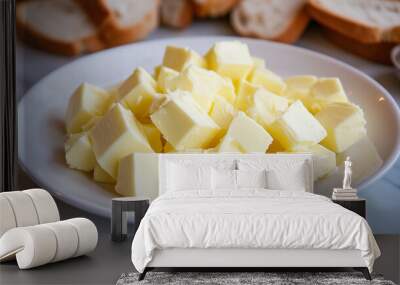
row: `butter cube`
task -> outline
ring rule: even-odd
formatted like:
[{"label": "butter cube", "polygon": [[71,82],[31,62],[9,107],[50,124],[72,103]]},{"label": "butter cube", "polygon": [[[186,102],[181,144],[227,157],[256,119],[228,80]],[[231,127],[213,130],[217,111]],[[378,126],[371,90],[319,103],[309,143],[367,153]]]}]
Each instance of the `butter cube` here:
[{"label": "butter cube", "polygon": [[161,135],[160,131],[156,128],[156,126],[151,123],[147,123],[149,124],[143,124],[143,130],[153,150],[158,153],[162,152],[163,146]]},{"label": "butter cube", "polygon": [[137,68],[131,76],[123,82],[119,89],[119,100],[123,105],[131,110],[139,120],[144,121],[149,115],[151,106],[155,100],[158,100],[161,96],[155,89],[156,85],[155,81],[150,74],[148,74],[145,70],[141,68]]},{"label": "butter cube", "polygon": [[309,111],[313,113],[315,105],[315,101],[311,95],[311,90],[312,88],[318,80],[318,78],[314,76],[308,75],[302,75],[298,76],[294,76],[285,78],[286,88],[283,94],[286,98],[293,102],[300,100]]},{"label": "butter cube", "polygon": [[211,150],[210,152],[228,153],[245,153],[245,151],[243,150],[238,142],[228,135],[224,136],[224,137],[216,148]]},{"label": "butter cube", "polygon": [[220,130],[217,124],[209,117],[207,113],[203,111],[188,92],[179,90],[169,94],[169,99],[155,112],[151,115],[151,119],[154,124],[161,132],[168,142],[177,150],[203,148],[207,148],[210,143]]},{"label": "butter cube", "polygon": [[298,146],[291,152],[298,153],[302,153],[307,152],[312,154],[313,166],[313,173],[314,181],[319,179],[333,172],[336,168],[336,155],[335,153],[319,144],[308,146]]},{"label": "butter cube", "polygon": [[268,130],[269,126],[284,112],[286,111],[289,105],[289,101],[285,98],[268,91],[261,87],[259,87],[250,98],[251,98],[251,102],[247,110],[247,114]]},{"label": "butter cube", "polygon": [[102,116],[93,116],[88,122],[83,125],[82,126],[81,128],[82,132],[86,132],[90,130],[100,119],[101,121]]},{"label": "butter cube", "polygon": [[326,137],[327,133],[323,126],[313,116],[304,106],[300,101],[296,101],[284,112],[282,116],[278,119],[269,127],[269,131],[274,138],[278,140],[283,147],[288,150],[300,145],[311,145],[316,144]]},{"label": "butter cube", "polygon": [[374,145],[367,136],[364,136],[346,150],[342,152],[337,154],[337,162],[340,168],[341,173],[343,173],[344,163],[348,155],[351,158],[353,167],[352,179],[354,183],[358,183],[367,177],[371,175],[381,167],[383,163],[382,159],[379,154]]},{"label": "butter cube", "polygon": [[220,86],[219,90],[217,94],[225,98],[229,103],[234,104],[236,99],[236,94],[234,85],[231,79],[224,77],[219,77],[220,79]]},{"label": "butter cube", "polygon": [[111,184],[115,183],[115,179],[109,175],[106,171],[105,172],[97,162],[94,167],[93,176],[94,181],[101,183],[104,183]]},{"label": "butter cube", "polygon": [[163,148],[163,152],[166,153],[172,153],[176,152],[176,149],[167,141],[164,146]]},{"label": "butter cube", "polygon": [[173,69],[163,66],[161,66],[159,72],[157,79],[157,86],[159,91],[165,93],[168,91],[166,87],[167,87],[166,82],[171,79],[176,77],[180,74],[178,72]]},{"label": "butter cube", "polygon": [[279,95],[281,95],[284,91],[286,89],[286,85],[282,78],[278,76],[278,75],[267,69],[263,68],[255,68],[249,76],[248,81],[253,84],[262,86],[266,89],[270,91]]},{"label": "butter cube", "polygon": [[104,90],[94,86],[87,83],[82,83],[76,90],[70,99],[68,105],[66,115],[66,127],[68,133],[77,133],[81,132],[81,127],[88,122],[91,118],[95,116],[99,116],[103,115],[106,110],[109,98],[108,93]]},{"label": "butter cube", "polygon": [[219,127],[223,130],[227,130],[232,120],[236,113],[236,112],[233,106],[223,97],[217,96],[215,99],[213,107],[209,114],[210,116]]},{"label": "butter cube", "polygon": [[90,171],[94,169],[95,163],[95,158],[89,138],[87,133],[80,133],[76,134],[71,134],[65,144],[66,160],[67,163],[70,168],[76,169],[84,171]]},{"label": "butter cube", "polygon": [[[234,119],[232,121],[226,135],[236,142],[242,152],[261,152],[265,153],[272,142],[273,138],[269,134],[264,128],[252,119],[242,112],[238,112]],[[225,139],[221,142],[224,143]]]},{"label": "butter cube", "polygon": [[228,77],[235,81],[236,80],[245,79],[252,69],[254,63],[249,51],[247,45],[238,41],[228,41],[224,42],[218,42],[207,52],[206,57],[207,62],[209,68],[215,71],[224,77]]},{"label": "butter cube", "polygon": [[235,107],[239,110],[246,111],[250,106],[252,99],[253,94],[256,92],[259,87],[253,84],[252,84],[245,80],[240,80],[238,90],[235,102]]},{"label": "butter cube", "polygon": [[154,68],[153,73],[153,78],[157,81],[162,67],[163,67],[162,65],[158,65]]},{"label": "butter cube", "polygon": [[122,83],[118,90],[119,94],[119,98],[122,98],[133,90],[137,85],[142,84],[148,85],[148,86],[153,88],[154,89],[156,85],[156,81],[154,79],[147,71],[140,67],[139,67]]},{"label": "butter cube", "polygon": [[316,114],[316,118],[327,131],[327,136],[321,143],[321,144],[337,153],[343,152],[344,151],[361,138],[366,135],[366,122],[362,110],[356,105],[349,103],[332,103],[325,106],[321,111]]},{"label": "butter cube", "polygon": [[315,114],[322,109],[324,105],[331,103],[340,102],[348,102],[348,100],[342,85],[338,78],[320,78],[314,85],[311,90],[311,95],[314,102],[311,108],[311,112]]},{"label": "butter cube", "polygon": [[182,90],[190,92],[194,100],[202,107],[204,111],[208,113],[212,106],[215,97],[219,91],[222,87],[222,79],[219,75],[212,71],[210,71],[194,65],[191,65],[183,71],[179,76],[175,78],[174,86],[172,88],[170,85],[168,89],[172,89],[172,91],[178,90]]},{"label": "butter cube", "polygon": [[[116,192],[123,196],[145,196],[151,199],[155,199],[158,195],[158,154],[140,153],[134,153],[122,158],[120,162],[119,167],[117,182],[115,189]],[[148,179],[148,177],[152,177],[154,179]]]},{"label": "butter cube", "polygon": [[173,69],[179,72],[183,70],[190,65],[194,65],[202,67],[206,67],[206,62],[203,57],[196,52],[188,48],[185,48],[173,46],[167,46],[165,52],[162,65]]},{"label": "butter cube", "polygon": [[92,141],[94,153],[99,164],[104,170],[114,178],[117,178],[118,163],[121,158],[133,152],[153,152],[153,151],[141,127],[131,112],[127,110],[120,104],[116,104],[95,126],[90,132],[90,136]]}]

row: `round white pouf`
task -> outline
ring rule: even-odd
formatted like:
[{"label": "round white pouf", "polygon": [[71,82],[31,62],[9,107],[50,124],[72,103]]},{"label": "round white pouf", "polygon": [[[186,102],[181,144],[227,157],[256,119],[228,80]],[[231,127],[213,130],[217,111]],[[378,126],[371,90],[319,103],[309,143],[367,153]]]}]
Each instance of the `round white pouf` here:
[{"label": "round white pouf", "polygon": [[73,257],[78,249],[78,234],[74,227],[69,223],[65,221],[60,221],[62,222],[57,222],[45,224],[41,226],[46,227],[52,230],[56,236],[57,245],[56,254],[51,262],[55,262]]},{"label": "round white pouf", "polygon": [[74,226],[78,234],[78,248],[74,256],[74,257],[82,255],[94,250],[96,248],[98,240],[98,234],[97,229],[93,222],[87,219],[83,218],[75,218],[64,221],[69,223]]},{"label": "round white pouf", "polygon": [[60,219],[59,212],[56,204],[52,196],[46,191],[42,189],[30,189],[28,190],[24,190],[23,192],[29,195],[33,202],[39,219],[39,224],[41,224],[59,221]]},{"label": "round white pouf", "polygon": [[4,234],[0,240],[0,261],[4,259],[9,259],[12,255],[16,255],[17,262],[20,269],[27,269],[39,266],[51,262],[56,254],[57,244],[56,236],[52,230],[41,225],[35,225],[37,226],[21,227],[15,228],[8,231]]},{"label": "round white pouf", "polygon": [[10,229],[14,228],[17,226],[13,210],[10,203],[7,198],[3,197],[5,196],[0,195],[0,237],[6,232]]},{"label": "round white pouf", "polygon": [[11,192],[4,192],[0,194],[1,196],[5,197],[9,201],[14,213],[17,227],[23,227],[35,225],[39,223],[38,215],[32,200],[29,195],[21,191],[13,191]]}]

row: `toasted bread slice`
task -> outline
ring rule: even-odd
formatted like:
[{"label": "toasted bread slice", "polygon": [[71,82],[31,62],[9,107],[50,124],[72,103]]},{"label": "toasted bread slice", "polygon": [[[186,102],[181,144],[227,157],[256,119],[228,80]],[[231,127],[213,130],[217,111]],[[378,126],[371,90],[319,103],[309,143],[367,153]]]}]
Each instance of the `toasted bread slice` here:
[{"label": "toasted bread slice", "polygon": [[192,0],[192,1],[194,5],[194,10],[197,17],[211,17],[213,18],[225,15],[229,13],[239,1],[240,0]]},{"label": "toasted bread slice", "polygon": [[99,50],[105,47],[99,37],[95,26],[81,9],[75,2],[68,0],[43,0],[41,1],[23,1],[18,3],[16,10],[16,21],[18,29],[18,33],[22,39],[37,47],[51,52],[70,56],[79,54],[83,52],[90,52]]},{"label": "toasted bread slice", "polygon": [[311,16],[319,23],[350,38],[362,43],[400,42],[400,1],[394,0],[309,0],[308,6],[308,10]]},{"label": "toasted bread slice", "polygon": [[191,0],[162,0],[161,5],[161,20],[163,24],[170,27],[182,29],[188,26],[192,23],[193,17],[193,6]]},{"label": "toasted bread slice", "polygon": [[383,42],[381,43],[362,43],[349,37],[347,37],[335,31],[331,30],[327,28],[324,28],[324,33],[331,42],[343,49],[369,60],[380,63],[390,65],[392,64],[391,59],[391,50],[397,45],[394,43]]},{"label": "toasted bread slice", "polygon": [[231,23],[235,31],[242,36],[247,36],[289,43],[295,42],[303,33],[309,22],[309,18],[306,12],[306,0],[242,0],[235,8],[231,14]]},{"label": "toasted bread slice", "polygon": [[88,0],[76,0],[91,18],[93,22],[99,26],[99,34],[104,42],[109,46],[113,46],[127,43],[143,39],[158,26],[159,20],[159,0]]}]

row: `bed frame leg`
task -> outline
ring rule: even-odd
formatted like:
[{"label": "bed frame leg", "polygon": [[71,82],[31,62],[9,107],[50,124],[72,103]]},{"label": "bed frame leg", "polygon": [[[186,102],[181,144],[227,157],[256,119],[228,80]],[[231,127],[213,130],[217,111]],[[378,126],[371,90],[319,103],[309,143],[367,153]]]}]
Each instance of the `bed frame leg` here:
[{"label": "bed frame leg", "polygon": [[356,267],[358,268],[353,268],[356,270],[362,272],[366,280],[372,280],[370,273],[367,267]]},{"label": "bed frame leg", "polygon": [[148,270],[146,267],[143,272],[139,274],[138,281],[142,281],[145,277]]}]

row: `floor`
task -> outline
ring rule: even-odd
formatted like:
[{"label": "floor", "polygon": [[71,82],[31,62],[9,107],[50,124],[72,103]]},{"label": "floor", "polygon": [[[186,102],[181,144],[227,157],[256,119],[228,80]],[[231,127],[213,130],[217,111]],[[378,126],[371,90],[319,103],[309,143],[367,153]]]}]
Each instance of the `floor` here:
[{"label": "floor", "polygon": [[[99,243],[96,250],[88,256],[81,257],[29,270],[19,270],[15,262],[9,262],[0,265],[0,285],[35,284],[115,284],[120,275],[125,272],[135,271],[130,260],[130,251],[131,239],[121,243],[115,243],[110,240],[109,231],[109,224],[107,220],[88,214],[82,215],[94,221],[99,231]],[[383,274],[385,278],[393,281],[398,285],[400,282],[400,235],[377,235],[375,236],[383,255],[376,261],[374,271],[377,273]],[[56,203],[63,208],[63,219],[73,217],[76,210],[68,205],[60,205],[61,201]]]}]

